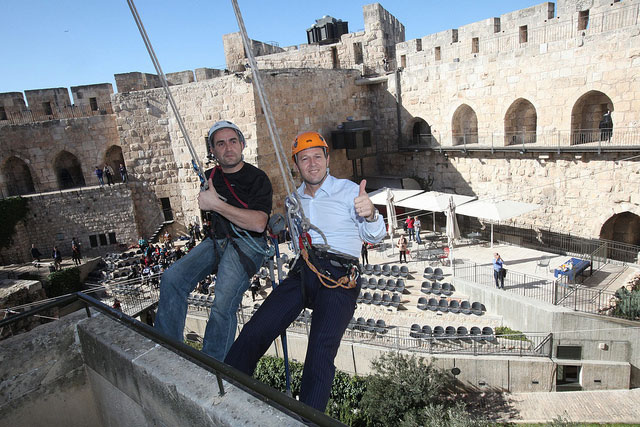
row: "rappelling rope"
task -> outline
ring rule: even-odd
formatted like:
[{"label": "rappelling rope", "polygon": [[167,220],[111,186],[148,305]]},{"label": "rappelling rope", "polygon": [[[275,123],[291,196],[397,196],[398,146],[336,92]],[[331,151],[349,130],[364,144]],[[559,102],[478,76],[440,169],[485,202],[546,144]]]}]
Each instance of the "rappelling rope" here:
[{"label": "rappelling rope", "polygon": [[[263,111],[280,170],[285,186],[287,197],[285,201],[285,205],[287,212],[287,220],[293,242],[311,229],[317,232],[322,238],[324,242],[324,246],[328,247],[326,236],[320,229],[311,225],[300,206],[300,198],[295,190],[295,186],[291,170],[285,164],[287,158],[278,132],[268,100],[265,95],[264,87],[259,69],[252,50],[251,45],[237,0],[231,0],[238,24],[249,65],[253,73],[253,79]],[[299,249],[294,245],[296,255],[299,255]],[[299,221],[293,217],[297,217]]]},{"label": "rappelling rope", "polygon": [[203,172],[202,164],[194,148],[178,109],[170,90],[165,75],[162,70],[160,64],[154,51],[149,38],[143,25],[140,17],[138,13],[133,0],[127,0],[129,7],[146,47],[164,90],[167,98],[186,143],[188,149],[192,158],[192,164],[200,180],[202,189],[205,190],[209,187]]}]

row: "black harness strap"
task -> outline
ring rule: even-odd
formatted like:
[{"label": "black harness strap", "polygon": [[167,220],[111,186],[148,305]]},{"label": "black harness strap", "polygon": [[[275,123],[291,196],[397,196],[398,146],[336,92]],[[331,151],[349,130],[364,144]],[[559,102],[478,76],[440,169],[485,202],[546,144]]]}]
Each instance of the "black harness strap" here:
[{"label": "black harness strap", "polygon": [[[215,222],[220,224],[227,239],[227,243],[232,245],[236,251],[239,257],[239,260],[249,279],[257,272],[258,268],[254,263],[239,247],[235,240],[231,235],[231,232],[228,220],[217,213],[214,213]],[[211,174],[212,183],[216,172],[219,169],[222,174],[223,179],[227,187],[236,200],[246,209],[248,209],[248,204],[242,201],[235,192],[223,172],[220,166],[215,166]],[[213,272],[216,272],[220,258],[217,242],[215,238],[215,224],[213,224],[209,231],[210,237],[214,243],[214,249],[216,261]]]}]

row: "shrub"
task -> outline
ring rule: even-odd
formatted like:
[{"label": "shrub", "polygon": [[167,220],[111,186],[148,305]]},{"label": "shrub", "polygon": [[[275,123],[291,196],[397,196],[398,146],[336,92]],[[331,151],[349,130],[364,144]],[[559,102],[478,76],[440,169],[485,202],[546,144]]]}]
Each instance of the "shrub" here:
[{"label": "shrub", "polygon": [[81,290],[80,271],[77,267],[73,267],[51,273],[48,277],[49,285],[45,289],[48,298],[51,298],[76,292]]},{"label": "shrub", "polygon": [[454,380],[452,376],[438,369],[431,363],[425,364],[424,359],[393,352],[383,353],[377,360],[371,361],[374,373],[367,378],[367,388],[362,401],[362,407],[374,421],[373,425],[396,425],[406,417],[417,420],[422,419],[421,412],[430,404],[444,404],[446,399],[447,391],[453,388]]},{"label": "shrub", "polygon": [[495,336],[501,336],[506,339],[520,341],[530,341],[526,337],[522,332],[517,330],[512,330],[511,328],[502,326],[495,328]]},{"label": "shrub", "polygon": [[[286,381],[284,360],[273,356],[263,356],[259,361],[253,376],[260,381],[282,392],[286,392]],[[291,390],[294,397],[299,395],[303,368],[301,363],[293,361],[289,361],[291,380]]]},{"label": "shrub", "polygon": [[613,315],[630,319],[635,319],[640,318],[640,290],[633,290],[629,291],[626,287],[622,287],[615,293],[616,301],[615,307]]}]

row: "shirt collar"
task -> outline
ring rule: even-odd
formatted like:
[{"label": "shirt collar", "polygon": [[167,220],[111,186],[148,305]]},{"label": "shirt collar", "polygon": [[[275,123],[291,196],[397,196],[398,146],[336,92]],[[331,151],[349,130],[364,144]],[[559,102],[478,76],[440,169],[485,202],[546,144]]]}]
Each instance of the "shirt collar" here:
[{"label": "shirt collar", "polygon": [[[331,195],[336,179],[332,176],[329,173],[320,188],[316,192],[316,197],[320,191],[324,192],[327,196]],[[301,186],[297,190],[301,198],[312,198],[304,192],[307,184],[303,182]]]}]

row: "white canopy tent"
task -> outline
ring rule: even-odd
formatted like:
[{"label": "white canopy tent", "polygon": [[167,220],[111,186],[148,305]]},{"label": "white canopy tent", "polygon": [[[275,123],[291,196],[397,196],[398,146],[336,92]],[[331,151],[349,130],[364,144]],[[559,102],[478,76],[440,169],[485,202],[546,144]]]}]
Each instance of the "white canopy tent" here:
[{"label": "white canopy tent", "polygon": [[387,212],[387,223],[389,226],[389,234],[393,239],[393,231],[397,228],[396,219],[395,206],[399,204],[397,202],[424,192],[421,190],[402,189],[383,187],[368,194],[373,204],[386,206]]},{"label": "white canopy tent", "polygon": [[367,194],[369,195],[369,197],[374,205],[387,205],[388,191],[392,193],[394,202],[397,206],[397,202],[424,192],[421,190],[416,190],[400,189],[384,187]]},{"label": "white canopy tent", "polygon": [[[541,206],[537,204],[505,200],[498,201],[490,200],[478,200],[459,206],[456,210],[457,214],[474,217],[481,219],[497,222],[506,220],[532,211],[537,209]],[[491,245],[493,248],[493,222],[491,225]]]},{"label": "white canopy tent", "polygon": [[449,207],[450,200],[451,198],[455,206],[463,205],[466,204],[476,197],[459,195],[455,194],[443,193],[435,191],[429,191],[406,198],[400,201],[395,202],[396,206],[426,211],[433,212],[433,231],[435,231],[435,212],[445,212]]}]

